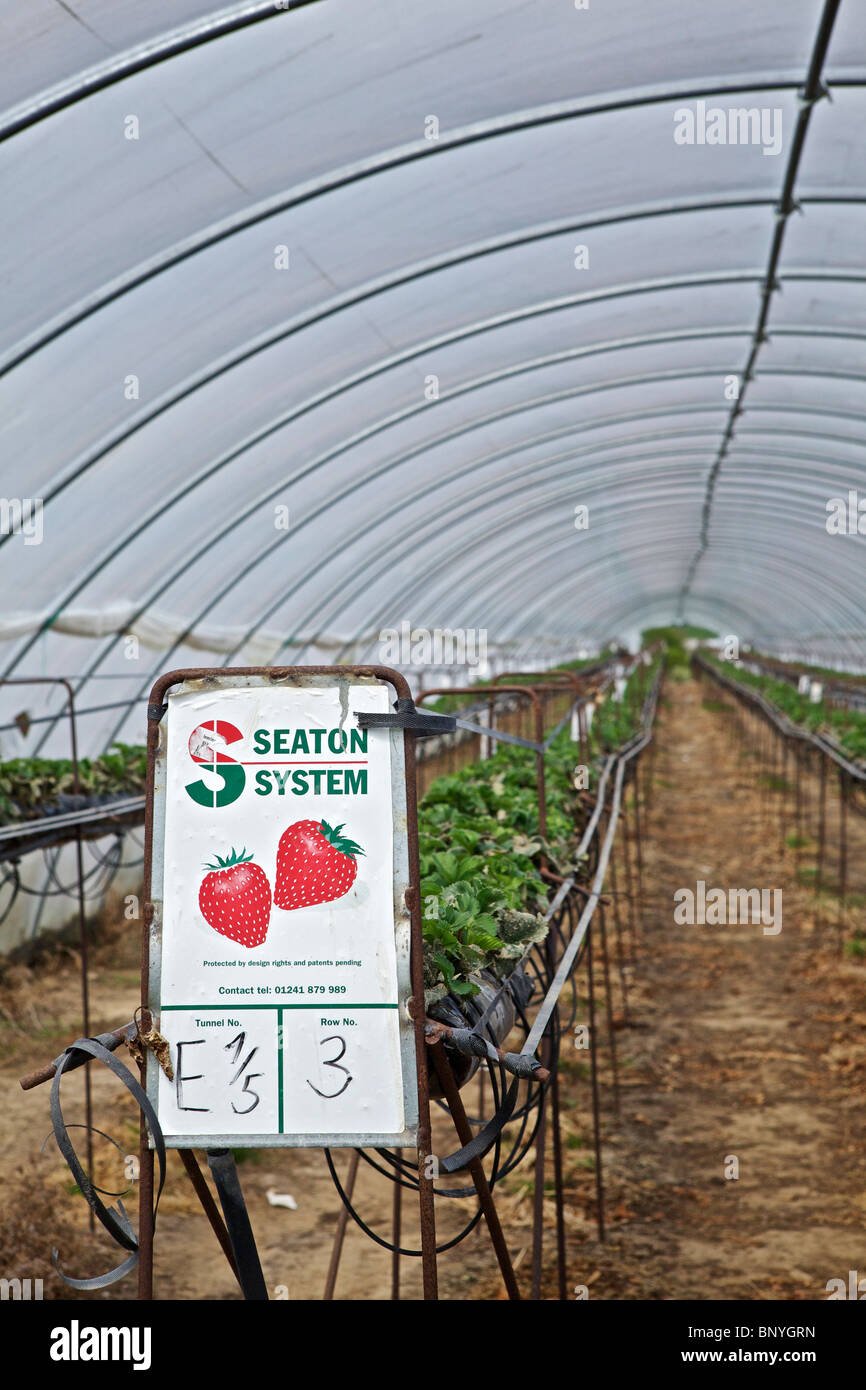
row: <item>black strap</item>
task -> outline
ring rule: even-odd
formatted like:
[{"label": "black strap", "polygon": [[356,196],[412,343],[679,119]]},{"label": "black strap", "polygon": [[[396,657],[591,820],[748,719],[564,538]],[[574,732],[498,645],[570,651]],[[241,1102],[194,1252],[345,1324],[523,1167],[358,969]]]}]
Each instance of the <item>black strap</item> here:
[{"label": "black strap", "polygon": [[407,697],[399,697],[394,704],[395,713],[384,713],[360,711],[354,712],[360,729],[390,728],[409,729],[421,738],[456,731],[457,721],[454,716],[419,712],[412,699]]},{"label": "black strap", "polygon": [[233,1154],[230,1149],[211,1149],[206,1151],[209,1166],[216,1185],[235,1259],[238,1279],[246,1301],[268,1301],[268,1293]]},{"label": "black strap", "polygon": [[152,1218],[155,1229],[158,1206],[165,1180],[166,1162],[165,1143],[156,1113],[145,1092],[129,1070],[96,1038],[78,1038],[59,1058],[52,1086],[50,1102],[51,1120],[58,1146],[83,1196],[100,1221],[119,1246],[132,1253],[123,1263],[105,1274],[81,1280],[67,1276],[60,1267],[58,1250],[52,1249],[52,1264],[64,1282],[73,1287],[86,1290],[104,1288],[120,1280],[135,1267],[138,1261],[138,1240],[122,1202],[118,1199],[117,1210],[105,1207],[91,1181],[83,1169],[68,1134],[60,1101],[61,1076],[70,1064],[79,1065],[84,1058],[75,1059],[75,1054],[87,1054],[109,1067],[131,1094],[144,1114],[152,1135],[159,1166],[159,1182]]}]

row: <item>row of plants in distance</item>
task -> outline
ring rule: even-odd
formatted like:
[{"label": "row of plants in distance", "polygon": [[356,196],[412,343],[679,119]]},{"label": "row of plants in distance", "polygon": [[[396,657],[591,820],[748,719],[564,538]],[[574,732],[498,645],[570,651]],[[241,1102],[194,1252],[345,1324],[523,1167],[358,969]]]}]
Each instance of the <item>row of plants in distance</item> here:
[{"label": "row of plants in distance", "polygon": [[[73,804],[74,784],[73,765],[70,759],[47,759],[30,757],[13,759],[0,763],[0,824],[11,824],[69,809]],[[89,799],[113,799],[122,795],[143,793],[146,773],[146,751],[145,747],[115,743],[109,752],[96,759],[80,758],[78,767],[80,794]]]},{"label": "row of plants in distance", "polygon": [[757,690],[777,709],[793,723],[810,732],[824,734],[834,741],[851,760],[866,761],[866,712],[829,706],[824,700],[812,703],[808,695],[800,694],[797,689],[786,681],[763,674],[755,674],[706,652],[705,658],[721,672],[743,685]]},{"label": "row of plants in distance", "polygon": [[[0,825],[8,825],[70,809],[74,783],[72,760],[31,757],[11,759],[0,763]],[[81,794],[90,799],[109,799],[144,792],[146,771],[146,750],[144,746],[118,743],[106,754],[94,759],[81,759],[79,763],[79,781]],[[444,712],[466,704],[467,696],[443,697],[429,706]],[[578,669],[602,658],[608,653],[601,656],[564,664],[561,669]],[[479,687],[486,687],[490,682],[480,682]]]},{"label": "row of plants in distance", "polygon": [[[479,989],[472,976],[484,968],[504,979],[529,946],[544,939],[547,929],[543,916],[551,890],[540,871],[542,858],[562,878],[579,869],[575,853],[591,804],[574,785],[577,750],[567,725],[550,746],[545,757],[547,836],[540,835],[536,789],[536,755],[530,750],[502,743],[488,760],[475,762],[433,781],[419,808],[419,841],[425,961],[425,1000],[428,1007],[447,994],[469,996]],[[628,679],[620,702],[608,695],[598,701],[590,738],[590,789],[596,785],[603,756],[619,748],[639,729],[643,695],[654,675],[659,656],[650,667],[638,667]]]},{"label": "row of plants in distance", "polygon": [[[597,655],[562,663],[550,669],[550,674],[560,671],[569,671],[578,672],[582,669],[619,655],[626,659],[628,654],[620,649],[607,647]],[[458,709],[463,708],[472,700],[472,695],[462,694],[446,694],[424,703],[424,708],[439,713],[451,713]],[[507,684],[523,685],[537,683],[541,677],[536,673],[523,674],[519,673],[509,677]],[[471,683],[473,692],[477,690],[479,698],[491,688],[495,688],[492,677]],[[567,693],[567,686],[562,693]]]}]

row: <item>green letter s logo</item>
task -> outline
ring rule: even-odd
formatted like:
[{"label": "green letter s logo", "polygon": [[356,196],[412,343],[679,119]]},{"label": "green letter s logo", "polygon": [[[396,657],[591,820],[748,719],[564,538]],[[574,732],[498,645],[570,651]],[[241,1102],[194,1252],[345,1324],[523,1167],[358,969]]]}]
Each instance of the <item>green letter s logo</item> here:
[{"label": "green letter s logo", "polygon": [[242,733],[232,724],[226,721],[210,719],[197,726],[189,737],[189,753],[194,762],[205,765],[222,779],[222,786],[217,790],[208,787],[201,778],[186,785],[187,792],[197,804],[207,807],[221,807],[236,801],[245,787],[246,774],[243,767],[237,763],[227,754],[221,751],[219,745],[232,743],[242,738]]}]

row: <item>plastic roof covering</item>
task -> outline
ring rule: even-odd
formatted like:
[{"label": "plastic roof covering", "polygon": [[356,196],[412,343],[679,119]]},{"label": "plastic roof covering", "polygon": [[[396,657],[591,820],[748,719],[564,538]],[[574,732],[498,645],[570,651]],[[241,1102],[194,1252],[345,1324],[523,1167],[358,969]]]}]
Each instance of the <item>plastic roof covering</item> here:
[{"label": "plastic roof covering", "polygon": [[[3,496],[43,500],[41,544],[0,535],[2,675],[75,674],[83,752],[143,737],[143,700],[155,673],[176,666],[375,658],[382,626],[481,628],[511,651],[564,651],[679,615],[765,644],[790,639],[846,651],[864,634],[863,538],[827,535],[826,499],[864,486],[866,7],[852,0],[592,1],[590,5],[500,0],[338,0],[214,9],[206,0],[0,1],[3,59],[0,134],[3,308],[0,343]],[[675,111],[707,105],[781,110],[782,146],[676,144]],[[65,728],[36,723],[26,740],[6,727],[15,711],[59,711],[62,693],[5,689],[0,704],[2,752],[65,750]],[[739,403],[725,399],[724,376],[749,372]],[[574,507],[589,506],[589,530],[575,531]],[[275,506],[289,507],[289,530],[277,530]],[[589,247],[589,268],[575,268],[575,246]]]}]

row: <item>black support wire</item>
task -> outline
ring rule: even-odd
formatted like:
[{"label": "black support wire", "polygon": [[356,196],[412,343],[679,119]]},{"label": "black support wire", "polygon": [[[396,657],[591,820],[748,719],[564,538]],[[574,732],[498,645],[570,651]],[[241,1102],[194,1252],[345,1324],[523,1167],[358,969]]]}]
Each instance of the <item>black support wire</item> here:
[{"label": "black support wire", "polygon": [[813,107],[821,99],[830,95],[821,77],[840,0],[825,0],[804,85],[798,92],[800,106],[780,197],[775,209],[775,225],[767,269],[761,292],[761,304],[746,365],[740,376],[739,396],[733,403],[717,456],[708,475],[702,513],[699,544],[690,562],[680,596],[678,621],[682,623],[686,603],[700,562],[708,547],[710,526],[716,482],[732,438],[737,419],[743,412],[743,402],[754,372],[761,346],[767,341],[766,329],[769,317],[771,296],[782,288],[778,273],[787,222],[793,212],[803,210],[793,194]]},{"label": "black support wire", "polygon": [[282,13],[303,8],[317,0],[279,0],[279,6],[272,0],[259,0],[203,19],[155,38],[77,75],[74,79],[49,90],[14,108],[4,118],[0,115],[0,143],[93,95],[148,69],[223,37],[233,34],[265,20],[277,18]]}]

